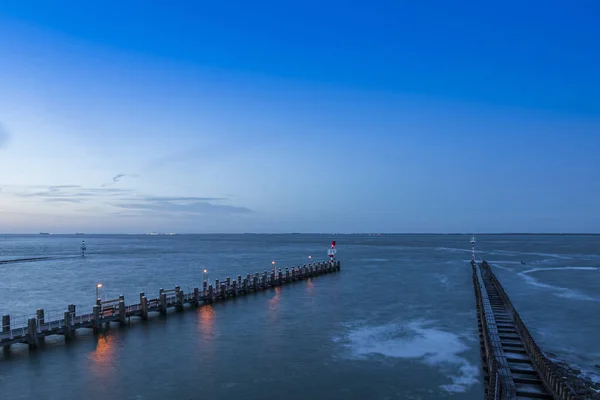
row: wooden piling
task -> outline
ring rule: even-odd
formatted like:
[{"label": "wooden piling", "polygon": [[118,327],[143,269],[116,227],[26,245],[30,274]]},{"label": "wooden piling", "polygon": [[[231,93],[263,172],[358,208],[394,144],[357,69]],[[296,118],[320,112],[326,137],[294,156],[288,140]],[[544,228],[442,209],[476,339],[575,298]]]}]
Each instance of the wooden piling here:
[{"label": "wooden piling", "polygon": [[295,267],[292,267],[291,271],[292,281],[295,281],[296,279],[296,274]]},{"label": "wooden piling", "polygon": [[63,329],[64,335],[66,340],[70,340],[73,338],[74,330],[72,324],[72,315],[70,311],[65,311],[64,314],[64,324]]},{"label": "wooden piling", "polygon": [[29,318],[28,320],[27,331],[27,343],[30,349],[33,349],[37,347],[37,338],[38,334],[37,329],[37,323],[36,318]]},{"label": "wooden piling", "polygon": [[213,302],[213,289],[212,285],[209,285],[208,288],[208,293],[207,302],[208,304],[212,304]]},{"label": "wooden piling", "polygon": [[263,274],[262,281],[262,289],[266,289],[268,284],[267,273],[266,269]]},{"label": "wooden piling", "polygon": [[228,292],[231,286],[231,279],[232,278],[228,277],[226,279],[226,289]]},{"label": "wooden piling", "polygon": [[259,277],[258,271],[254,276],[253,279],[253,290],[256,291],[257,291],[258,287],[258,283]]},{"label": "wooden piling", "polygon": [[234,280],[232,283],[232,286],[231,291],[232,297],[237,297],[237,281]]},{"label": "wooden piling", "polygon": [[[148,318],[148,299],[143,295],[140,300],[141,310],[141,319],[143,320],[147,320]],[[142,291],[141,295],[144,294]]]},{"label": "wooden piling", "polygon": [[239,291],[242,286],[242,279],[241,275],[238,275],[237,284],[238,289]]},{"label": "wooden piling", "polygon": [[[3,315],[2,318],[2,324],[1,331],[4,332],[9,332],[11,329],[10,315]],[[3,346],[4,350],[10,349],[9,348],[9,346]]]},{"label": "wooden piling", "polygon": [[203,295],[206,296],[207,294],[207,282],[205,279],[203,282]]},{"label": "wooden piling", "polygon": [[243,290],[244,294],[248,294],[248,278],[244,278],[243,281]]},{"label": "wooden piling", "polygon": [[163,289],[161,289],[160,298],[159,296],[160,304],[160,315],[166,315],[167,313],[167,297],[166,293],[164,293]]},{"label": "wooden piling", "polygon": [[199,288],[197,287],[196,286],[193,290],[193,303],[194,307],[198,307],[200,298],[199,292]]},{"label": "wooden piling", "polygon": [[176,286],[175,291],[176,289],[176,310],[181,311],[184,309],[184,294],[180,287],[181,286]]},{"label": "wooden piling", "polygon": [[[36,312],[36,316],[38,327],[41,331],[43,324],[44,326],[45,320],[44,309],[37,309]],[[38,343],[42,343],[45,341],[44,337],[40,335],[38,339]]]},{"label": "wooden piling", "polygon": [[124,325],[125,324],[126,316],[126,310],[124,298],[123,296],[120,296],[118,305],[119,313],[119,323],[120,325]]},{"label": "wooden piling", "polygon": [[227,287],[225,283],[222,283],[220,289],[220,300],[225,300],[227,297],[227,291],[226,289]]},{"label": "wooden piling", "polygon": [[101,307],[100,305],[97,305],[93,306],[93,318],[92,325],[93,331],[94,333],[98,333],[101,329],[101,321],[100,319]]}]

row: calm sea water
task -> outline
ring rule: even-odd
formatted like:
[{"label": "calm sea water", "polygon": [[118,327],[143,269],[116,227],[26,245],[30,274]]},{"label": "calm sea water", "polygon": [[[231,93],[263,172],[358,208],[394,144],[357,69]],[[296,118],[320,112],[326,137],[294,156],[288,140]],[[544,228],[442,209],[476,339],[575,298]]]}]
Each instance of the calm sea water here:
[{"label": "calm sea water", "polygon": [[[43,349],[30,354],[25,345],[14,345],[9,353],[0,351],[0,392],[3,398],[85,399],[216,399],[241,396],[250,399],[361,399],[481,399],[483,394],[468,235],[387,235],[381,236],[263,235],[133,236],[84,236],[88,249],[86,258],[78,256],[82,236],[35,236],[0,236],[0,259],[42,256],[60,257],[49,261],[0,265],[0,312],[25,317],[44,307],[48,316],[64,312],[68,303],[78,304],[78,313],[90,310],[95,298],[95,283],[102,283],[101,297],[114,298],[123,293],[127,302],[137,302],[140,290],[155,296],[160,289],[179,285],[186,290],[201,285],[202,269],[207,268],[210,280],[270,269],[271,261],[282,267],[307,263],[309,255],[324,260],[330,239],[336,239],[342,272],[222,303],[118,327],[98,337],[80,330],[76,341],[66,344],[59,338],[48,340]],[[600,330],[600,236],[478,236],[480,255],[491,263],[540,346],[590,374],[600,374],[600,342],[597,335]]]}]

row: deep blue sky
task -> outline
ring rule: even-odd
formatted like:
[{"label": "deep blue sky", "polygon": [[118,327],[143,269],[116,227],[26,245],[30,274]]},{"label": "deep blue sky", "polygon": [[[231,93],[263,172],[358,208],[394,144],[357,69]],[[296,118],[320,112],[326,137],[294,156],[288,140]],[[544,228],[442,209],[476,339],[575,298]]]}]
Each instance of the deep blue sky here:
[{"label": "deep blue sky", "polygon": [[151,230],[185,232],[505,232],[600,232],[600,23],[600,4],[591,1],[463,2],[344,1],[314,2],[148,2],[4,1],[0,10],[0,232],[134,232]]}]

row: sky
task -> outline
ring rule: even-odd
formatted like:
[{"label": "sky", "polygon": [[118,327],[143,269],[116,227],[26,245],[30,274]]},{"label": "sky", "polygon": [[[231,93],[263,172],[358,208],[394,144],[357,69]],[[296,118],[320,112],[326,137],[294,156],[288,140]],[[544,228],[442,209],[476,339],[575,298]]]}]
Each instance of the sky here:
[{"label": "sky", "polygon": [[477,1],[255,1],[105,2],[3,0],[0,4],[0,233],[132,233],[153,231],[182,233],[387,232],[434,233],[531,232],[600,233],[600,3],[589,1],[508,1],[492,3]]}]

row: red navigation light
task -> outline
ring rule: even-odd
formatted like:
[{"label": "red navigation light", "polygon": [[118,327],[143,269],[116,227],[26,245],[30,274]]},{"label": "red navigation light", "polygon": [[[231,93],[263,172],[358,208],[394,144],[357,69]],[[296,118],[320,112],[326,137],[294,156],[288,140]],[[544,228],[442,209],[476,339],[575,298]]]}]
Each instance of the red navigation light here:
[{"label": "red navigation light", "polygon": [[332,241],[332,245],[331,246],[332,248],[335,247],[336,243],[335,241]]}]

